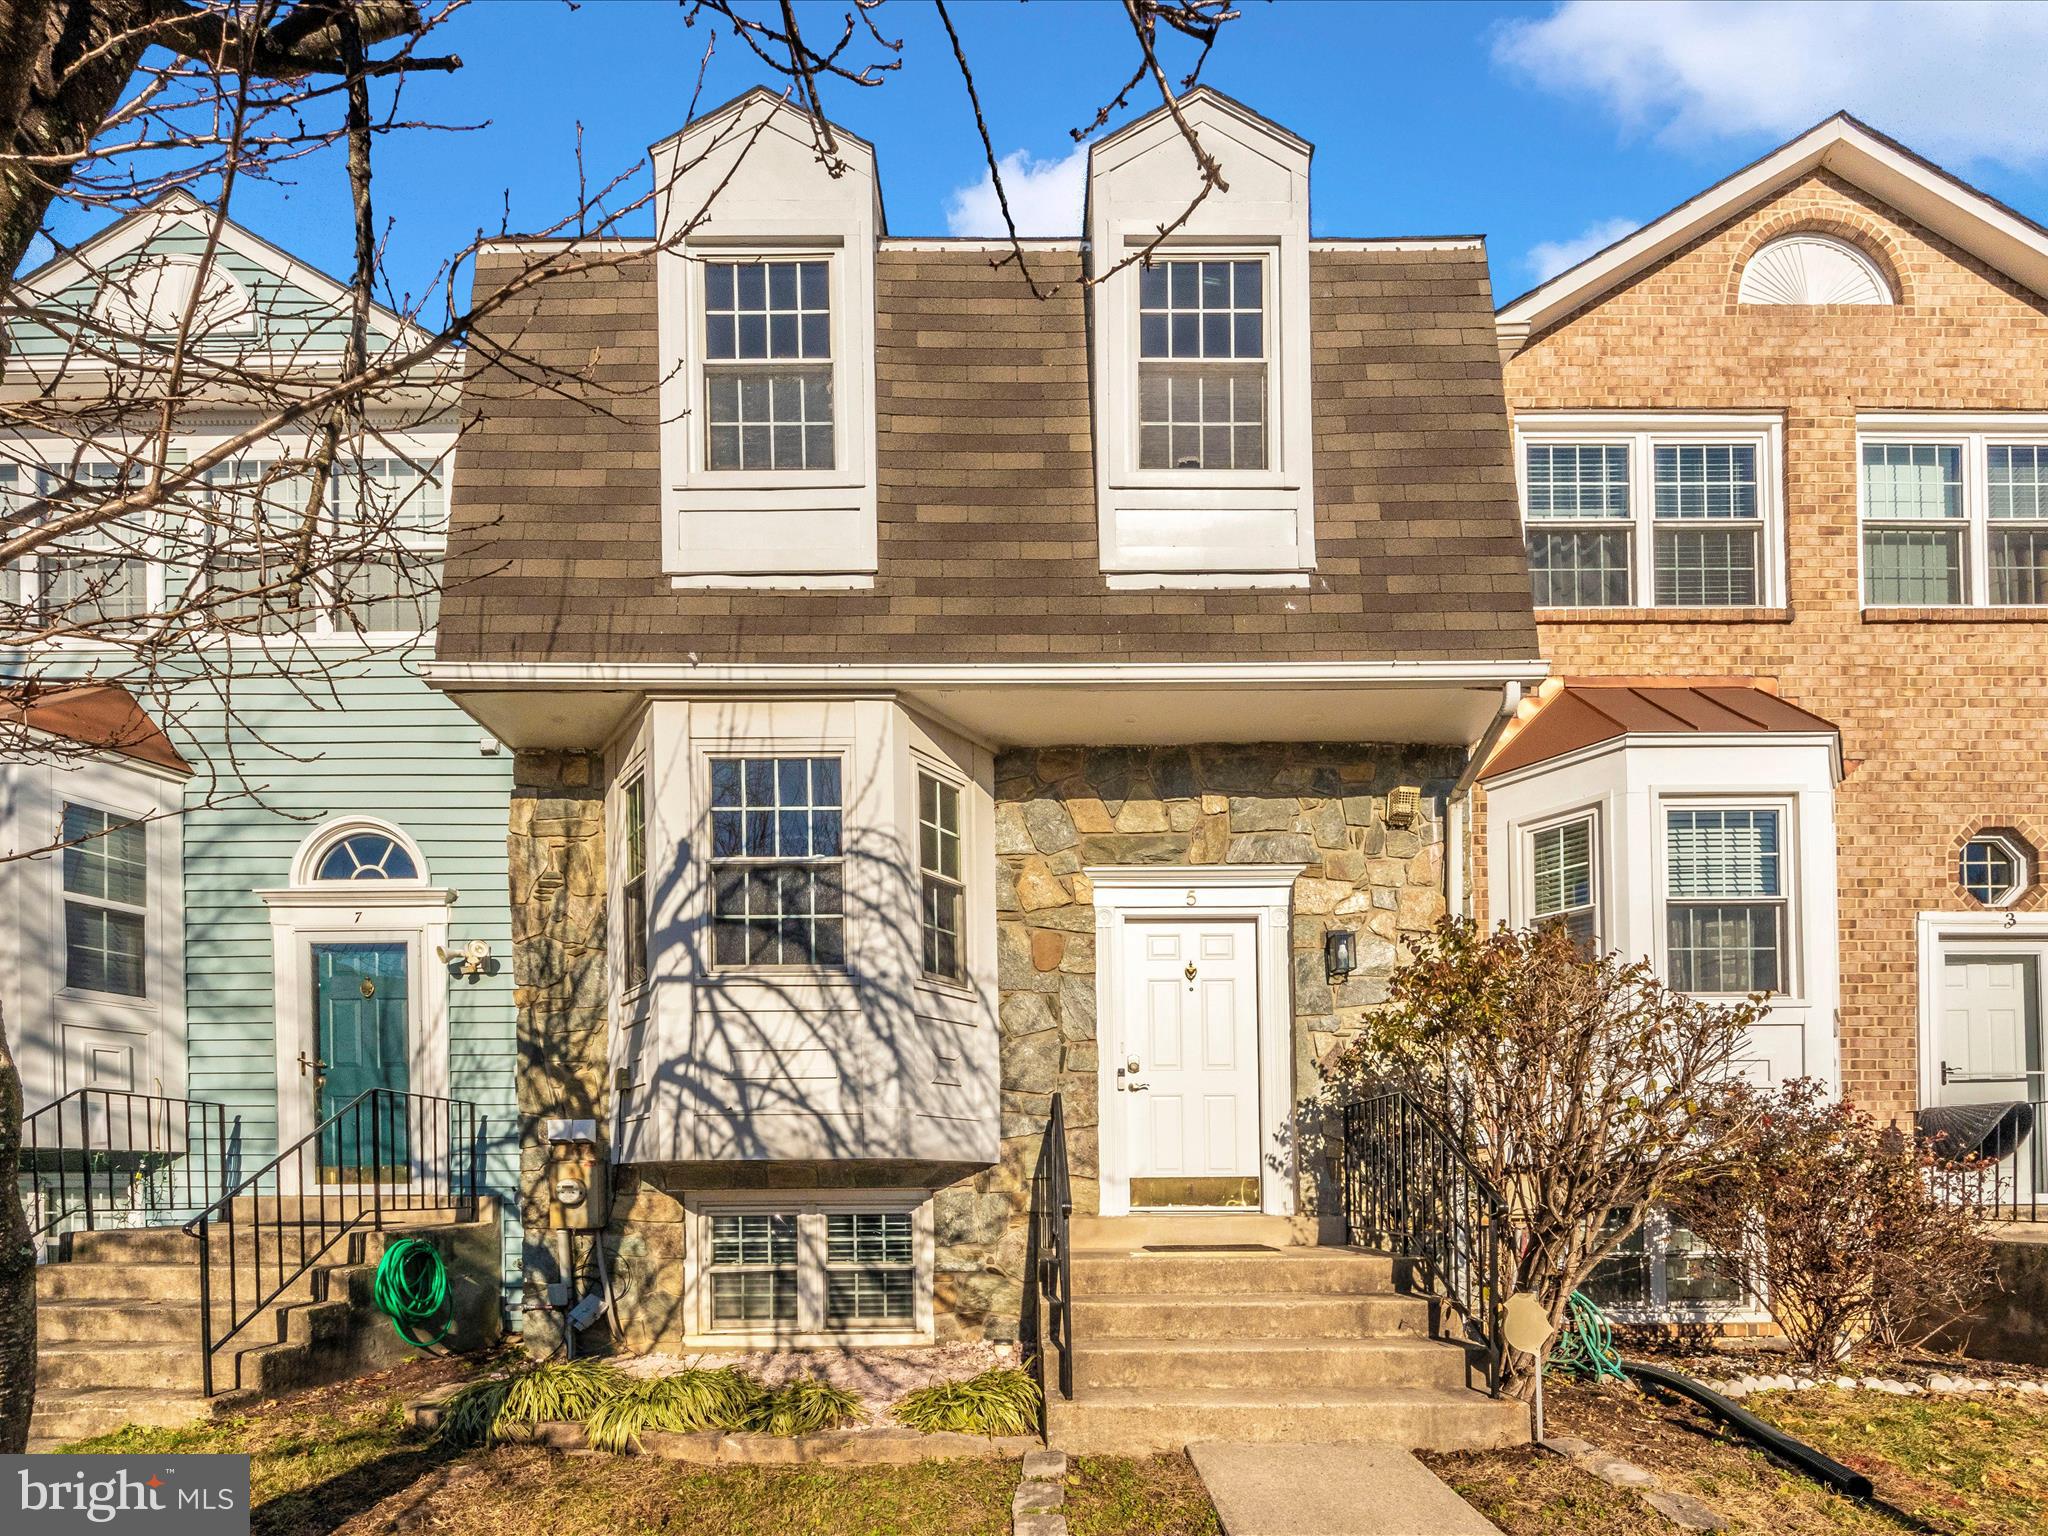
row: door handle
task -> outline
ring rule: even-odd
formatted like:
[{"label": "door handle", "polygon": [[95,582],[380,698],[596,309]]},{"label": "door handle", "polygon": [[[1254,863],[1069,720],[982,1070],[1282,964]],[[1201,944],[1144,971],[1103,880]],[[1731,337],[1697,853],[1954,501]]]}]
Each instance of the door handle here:
[{"label": "door handle", "polygon": [[312,1072],[318,1077],[323,1076],[329,1064],[321,1059],[308,1057],[302,1050],[297,1057],[297,1063],[302,1077]]}]

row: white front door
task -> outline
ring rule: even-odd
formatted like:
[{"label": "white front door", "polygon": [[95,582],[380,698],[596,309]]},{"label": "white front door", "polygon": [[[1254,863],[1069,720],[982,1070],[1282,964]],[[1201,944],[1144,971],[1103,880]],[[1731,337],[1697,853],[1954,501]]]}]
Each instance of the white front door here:
[{"label": "white front door", "polygon": [[1940,1060],[1938,1070],[1944,1104],[1962,1104],[2039,1099],[2040,1043],[2037,960],[2033,955],[1951,954],[1945,958],[1938,1049]]},{"label": "white front door", "polygon": [[1260,1124],[1255,928],[1249,921],[1134,921],[1125,926],[1124,987],[1117,1032],[1118,1105],[1125,1124],[1132,1203],[1233,1204],[1258,1202]]}]

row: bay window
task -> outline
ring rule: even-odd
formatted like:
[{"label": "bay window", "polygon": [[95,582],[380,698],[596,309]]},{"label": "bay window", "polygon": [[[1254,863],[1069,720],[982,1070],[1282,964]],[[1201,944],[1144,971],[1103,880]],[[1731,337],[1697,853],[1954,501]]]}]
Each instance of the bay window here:
[{"label": "bay window", "polygon": [[926,975],[959,982],[966,978],[963,933],[966,894],[962,877],[960,835],[960,792],[958,787],[927,773],[919,773],[919,855],[922,964]]},{"label": "bay window", "polygon": [[1781,810],[1761,807],[1699,807],[1665,810],[1666,979],[1675,990],[1701,994],[1741,994],[1788,991],[1787,884]]},{"label": "bay window", "polygon": [[1580,947],[1590,949],[1596,942],[1597,913],[1594,865],[1594,822],[1592,816],[1583,816],[1535,831],[1530,837],[1530,863],[1533,886],[1531,914],[1537,926],[1555,924],[1562,927]]},{"label": "bay window", "polygon": [[1868,417],[1858,450],[1863,602],[1865,607],[2048,606],[2048,439],[2039,420],[1958,419],[1903,422]]},{"label": "bay window", "polygon": [[1777,423],[1753,418],[1697,418],[1650,425],[1611,416],[1537,417],[1524,418],[1519,430],[1523,512],[1534,600],[1539,608],[1750,607],[1778,601],[1775,470]]},{"label": "bay window", "polygon": [[635,775],[626,783],[621,799],[622,880],[620,890],[621,957],[620,976],[621,990],[630,993],[645,985],[648,967],[648,919],[646,865],[646,815],[644,775]]}]

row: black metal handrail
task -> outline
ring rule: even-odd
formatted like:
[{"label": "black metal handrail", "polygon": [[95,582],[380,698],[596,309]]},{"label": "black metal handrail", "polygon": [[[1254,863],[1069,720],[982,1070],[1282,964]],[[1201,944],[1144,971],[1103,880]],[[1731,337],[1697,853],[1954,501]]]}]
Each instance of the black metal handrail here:
[{"label": "black metal handrail", "polygon": [[1948,1198],[1973,1208],[1988,1222],[2039,1222],[2048,1206],[2048,1100],[2034,1099],[1943,1106],[1919,1112],[1913,1131],[1932,1159],[1931,1178]]},{"label": "black metal handrail", "polygon": [[89,1232],[105,1225],[171,1225],[218,1198],[232,1184],[234,1164],[225,1105],[207,1101],[106,1088],[76,1088],[24,1117],[17,1169],[33,1238],[38,1244],[80,1225]]},{"label": "black metal handrail", "polygon": [[1042,1398],[1049,1399],[1046,1356],[1049,1348],[1057,1354],[1056,1386],[1061,1398],[1073,1398],[1073,1360],[1071,1250],[1070,1225],[1072,1207],[1062,1095],[1054,1094],[1032,1181],[1032,1205],[1027,1232],[1027,1277],[1021,1333],[1027,1358],[1039,1384]]},{"label": "black metal handrail", "polygon": [[1389,1088],[1343,1105],[1340,1183],[1347,1242],[1404,1257],[1418,1266],[1421,1279],[1461,1313],[1467,1336],[1485,1350],[1488,1393],[1499,1396],[1502,1370],[1502,1310],[1501,1255],[1510,1222],[1506,1202],[1445,1126],[1420,1102],[1402,1089]]},{"label": "black metal handrail", "polygon": [[[366,1224],[380,1231],[388,1215],[453,1208],[459,1221],[475,1219],[480,1155],[476,1107],[467,1101],[374,1088],[368,1089],[183,1225],[199,1243],[203,1388],[214,1394],[213,1356],[260,1315],[342,1238]],[[218,1256],[227,1276],[224,1317],[217,1325],[214,1267]]]}]

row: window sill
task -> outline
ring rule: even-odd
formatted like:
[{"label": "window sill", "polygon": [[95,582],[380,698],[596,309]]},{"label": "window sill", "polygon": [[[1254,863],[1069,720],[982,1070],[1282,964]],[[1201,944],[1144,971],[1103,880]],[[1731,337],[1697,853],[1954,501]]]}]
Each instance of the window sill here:
[{"label": "window sill", "polygon": [[1790,623],[1793,616],[1788,607],[1633,607],[1562,608],[1537,606],[1534,611],[1537,623],[1646,624],[1685,623],[1728,624],[1751,623]]},{"label": "window sill", "polygon": [[1311,585],[1311,571],[1295,570],[1260,572],[1104,572],[1105,589],[1112,591],[1306,589]]},{"label": "window sill", "polygon": [[672,590],[750,590],[791,591],[871,590],[877,584],[873,573],[790,573],[786,574],[672,574],[670,578]]},{"label": "window sill", "polygon": [[1997,606],[1975,607],[1958,605],[1934,607],[1887,607],[1865,608],[1861,613],[1862,622],[1870,623],[2048,623],[2048,606]]}]

